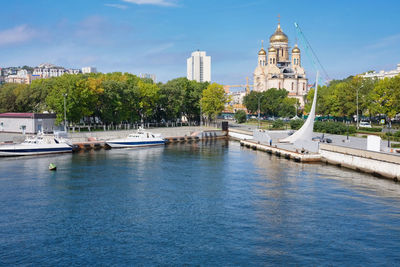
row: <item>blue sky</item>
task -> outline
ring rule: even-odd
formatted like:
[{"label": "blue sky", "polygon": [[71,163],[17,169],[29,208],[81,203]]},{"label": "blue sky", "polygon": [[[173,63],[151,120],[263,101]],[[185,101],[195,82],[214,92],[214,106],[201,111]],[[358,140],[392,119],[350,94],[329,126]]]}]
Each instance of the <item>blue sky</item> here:
[{"label": "blue sky", "polygon": [[[291,47],[295,44],[296,33],[293,23],[298,22],[331,78],[342,78],[369,70],[394,69],[400,61],[400,1],[339,0],[323,1],[302,0],[304,1],[234,0],[74,0],[63,1],[41,0],[15,0],[2,2],[2,14],[0,18],[0,67],[29,65],[34,66],[46,62],[67,67],[95,66],[102,72],[122,71],[136,74],[143,73],[153,73],[157,75],[158,80],[164,82],[173,78],[186,76],[186,59],[195,49],[205,50],[212,58],[212,80],[224,84],[244,84],[246,76],[252,77],[252,73],[257,63],[257,55],[262,40],[267,40],[275,30],[279,13],[283,30],[288,35]],[[302,59],[311,83],[315,75],[309,59],[304,52]],[[299,41],[300,48],[304,50],[304,45]]]}]

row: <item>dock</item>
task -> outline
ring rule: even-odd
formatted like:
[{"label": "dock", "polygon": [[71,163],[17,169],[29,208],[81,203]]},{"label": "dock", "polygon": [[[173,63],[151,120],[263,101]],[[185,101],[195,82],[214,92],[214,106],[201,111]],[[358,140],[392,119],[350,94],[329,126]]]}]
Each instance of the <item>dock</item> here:
[{"label": "dock", "polygon": [[254,150],[258,150],[266,152],[275,155],[279,157],[283,157],[289,160],[293,160],[297,162],[308,163],[314,163],[321,162],[321,156],[320,154],[310,153],[302,153],[299,151],[292,151],[281,148],[279,148],[275,145],[276,146],[270,146],[265,144],[261,144],[255,141],[249,140],[241,140],[240,145]]},{"label": "dock", "polygon": [[[195,142],[207,140],[226,139],[227,137],[227,132],[219,130],[205,130],[207,131],[195,132],[190,135],[178,136],[174,136],[163,138],[166,140],[166,144],[191,142]],[[73,143],[73,151],[75,152],[80,151],[91,150],[110,149],[105,140],[95,140],[97,139],[92,137],[85,141],[79,141]]]}]

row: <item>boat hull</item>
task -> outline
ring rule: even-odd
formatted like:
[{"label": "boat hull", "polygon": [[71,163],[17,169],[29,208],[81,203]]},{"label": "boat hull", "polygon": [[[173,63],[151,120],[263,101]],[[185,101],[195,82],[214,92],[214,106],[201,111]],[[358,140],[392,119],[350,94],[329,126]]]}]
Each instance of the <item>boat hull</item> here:
[{"label": "boat hull", "polygon": [[41,147],[23,147],[16,145],[9,145],[5,146],[0,146],[0,157],[24,156],[37,155],[50,154],[67,153],[71,153],[73,148],[67,145],[63,146],[51,147],[47,146]]},{"label": "boat hull", "polygon": [[124,148],[141,147],[152,146],[163,145],[165,144],[165,140],[153,141],[119,141],[115,140],[117,141],[109,141],[105,143],[112,148]]}]

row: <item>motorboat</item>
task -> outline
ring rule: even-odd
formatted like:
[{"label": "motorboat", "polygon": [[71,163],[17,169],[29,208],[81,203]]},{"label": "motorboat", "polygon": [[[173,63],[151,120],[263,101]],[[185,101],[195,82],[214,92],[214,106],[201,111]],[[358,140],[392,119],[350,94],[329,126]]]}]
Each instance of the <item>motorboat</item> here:
[{"label": "motorboat", "polygon": [[165,144],[165,139],[160,135],[162,134],[155,134],[150,132],[146,132],[143,128],[139,128],[136,133],[132,133],[127,136],[126,138],[120,139],[115,139],[107,141],[106,140],[106,144],[112,148],[122,148],[139,147],[150,146],[161,145]]},{"label": "motorboat", "polygon": [[68,153],[72,152],[72,145],[69,139],[67,139],[53,135],[39,134],[35,136],[28,136],[24,142],[16,144],[8,144],[0,145],[0,157],[11,156],[19,156],[40,155],[45,154],[64,153]]}]

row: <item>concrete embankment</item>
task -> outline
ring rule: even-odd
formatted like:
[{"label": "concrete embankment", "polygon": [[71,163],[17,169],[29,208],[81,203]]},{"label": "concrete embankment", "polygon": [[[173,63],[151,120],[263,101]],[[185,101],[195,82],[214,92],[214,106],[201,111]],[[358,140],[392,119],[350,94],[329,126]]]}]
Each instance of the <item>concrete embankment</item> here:
[{"label": "concrete embankment", "polygon": [[231,139],[239,141],[242,140],[249,140],[253,139],[253,132],[244,130],[234,129],[230,128],[228,132],[228,135]]},{"label": "concrete embankment", "polygon": [[240,142],[241,146],[245,146],[245,147],[266,152],[270,154],[273,154],[277,156],[286,158],[287,159],[291,159],[298,162],[311,163],[320,162],[322,157],[318,154],[307,154],[294,151],[287,150],[285,149],[279,148],[276,146],[271,146],[264,144],[258,144],[257,142],[248,140],[241,140]]},{"label": "concrete embankment", "polygon": [[342,146],[338,146],[321,143],[319,151],[323,162],[340,166],[376,175],[395,180],[396,181],[400,180],[400,156],[393,154],[383,153],[351,148]]},{"label": "concrete embankment", "polygon": [[[228,134],[231,139],[240,141],[241,146],[253,149],[262,151],[281,157],[299,162],[309,162],[307,163],[316,162],[320,162],[320,158],[321,158],[319,154],[311,153],[302,153],[297,150],[293,147],[290,147],[291,149],[284,148],[277,145],[270,145],[253,140],[253,132],[248,131],[244,130],[233,129],[229,129],[229,133]],[[276,139],[273,143],[275,144]]]},{"label": "concrete embankment", "polygon": [[[393,153],[375,152],[353,147],[356,145],[363,145],[353,139],[350,143],[341,142],[341,145],[328,144],[324,143],[319,143],[319,148],[318,153],[302,153],[300,152],[292,146],[278,143],[276,145],[270,146],[268,144],[257,142],[253,140],[253,133],[249,131],[237,130],[230,130],[229,135],[232,139],[240,141],[241,145],[251,149],[263,151],[271,154],[300,162],[322,162],[352,169],[358,171],[372,174],[378,176],[399,181],[400,179],[400,155]],[[341,139],[339,136],[334,140],[338,142],[336,139]],[[346,137],[342,136],[342,139]]]}]

